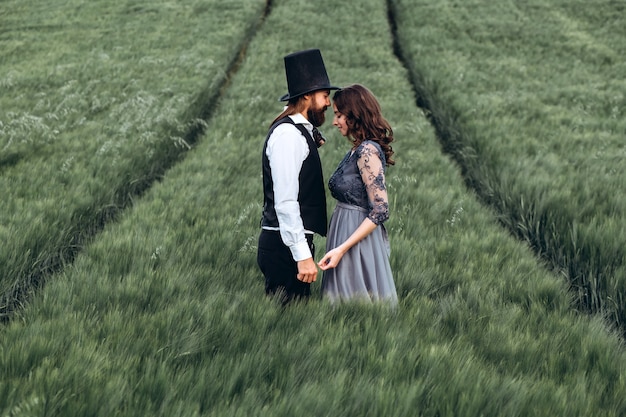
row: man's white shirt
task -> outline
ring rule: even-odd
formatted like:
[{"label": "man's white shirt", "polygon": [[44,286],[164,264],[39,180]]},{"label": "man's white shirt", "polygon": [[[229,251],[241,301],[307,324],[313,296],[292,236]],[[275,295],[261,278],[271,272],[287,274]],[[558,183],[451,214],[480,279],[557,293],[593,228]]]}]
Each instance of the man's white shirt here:
[{"label": "man's white shirt", "polygon": [[[283,123],[275,128],[268,140],[266,151],[272,174],[274,198],[274,207],[278,218],[279,228],[264,227],[269,230],[279,230],[284,244],[289,247],[295,262],[312,257],[305,235],[314,233],[304,229],[298,201],[299,187],[299,176],[302,165],[309,153],[308,139],[293,125],[289,123]],[[313,126],[305,117],[299,114],[289,116],[294,123],[303,125],[312,136]]]}]

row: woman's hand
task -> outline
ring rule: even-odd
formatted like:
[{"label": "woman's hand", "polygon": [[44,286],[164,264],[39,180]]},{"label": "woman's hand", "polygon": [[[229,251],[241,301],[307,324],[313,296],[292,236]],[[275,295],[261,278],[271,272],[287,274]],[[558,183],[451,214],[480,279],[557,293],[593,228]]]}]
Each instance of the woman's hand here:
[{"label": "woman's hand", "polygon": [[345,253],[346,252],[338,248],[334,248],[325,254],[323,258],[318,262],[318,266],[323,270],[331,269],[336,267]]}]

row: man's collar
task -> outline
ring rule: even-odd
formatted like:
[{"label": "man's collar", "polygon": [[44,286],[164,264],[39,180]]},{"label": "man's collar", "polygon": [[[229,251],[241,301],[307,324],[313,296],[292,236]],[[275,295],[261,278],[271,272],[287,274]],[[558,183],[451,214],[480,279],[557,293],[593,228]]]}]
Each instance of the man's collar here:
[{"label": "man's collar", "polygon": [[311,130],[313,126],[312,126],[311,122],[306,119],[301,113],[297,113],[293,115],[288,116],[291,118],[294,123],[298,124],[302,124],[310,130]]}]

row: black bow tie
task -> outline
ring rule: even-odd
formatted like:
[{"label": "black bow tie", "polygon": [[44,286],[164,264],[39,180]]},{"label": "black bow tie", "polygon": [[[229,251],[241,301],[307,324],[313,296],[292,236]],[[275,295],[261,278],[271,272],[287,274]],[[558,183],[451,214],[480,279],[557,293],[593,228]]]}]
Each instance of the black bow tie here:
[{"label": "black bow tie", "polygon": [[320,147],[324,144],[326,140],[321,133],[316,127],[313,127],[312,131],[314,140],[318,148]]}]

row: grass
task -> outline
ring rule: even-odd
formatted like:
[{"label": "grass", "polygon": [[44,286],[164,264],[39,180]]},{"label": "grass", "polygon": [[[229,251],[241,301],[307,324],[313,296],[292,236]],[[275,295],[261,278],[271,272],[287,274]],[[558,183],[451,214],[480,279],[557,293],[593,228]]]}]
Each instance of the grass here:
[{"label": "grass", "polygon": [[[84,243],[155,181],[193,145],[227,80],[228,73],[265,12],[265,2],[248,0],[228,3],[195,1],[143,3],[121,1],[88,3],[72,1],[50,3],[33,0],[26,2],[9,1],[2,4],[5,12],[0,15],[2,55],[2,70],[0,107],[7,110],[0,115],[0,187],[3,197],[0,207],[0,235],[3,242],[11,242],[0,255],[0,303],[4,319],[22,301],[31,286],[39,285],[48,276],[71,262]],[[232,20],[228,26],[220,22]]]},{"label": "grass", "polygon": [[626,87],[620,74],[624,70],[620,57],[624,51],[622,5],[610,2],[528,2],[520,5],[512,2],[458,4],[446,1],[436,4],[392,1],[401,51],[410,69],[412,82],[436,126],[443,148],[459,162],[467,184],[498,213],[502,222],[515,235],[524,240],[559,273],[567,278],[581,310],[609,316],[616,325],[624,328],[624,233],[619,225],[624,217],[624,195],[621,191],[624,124],[622,114]]}]

